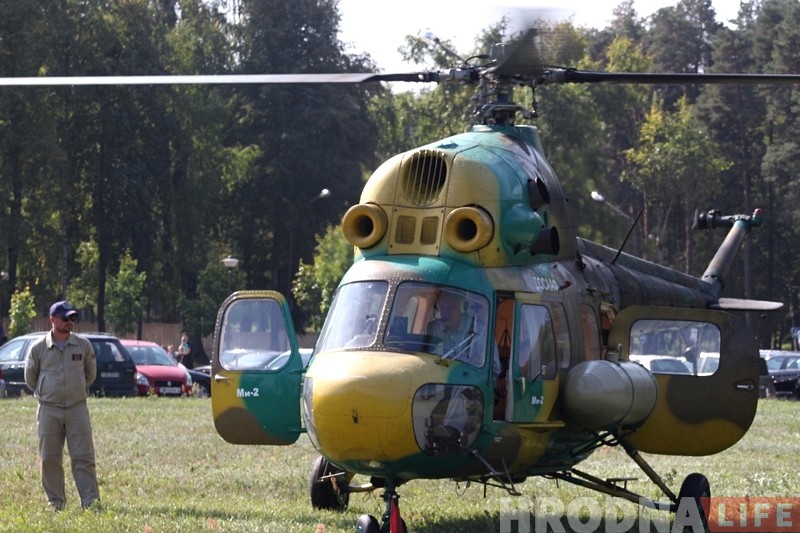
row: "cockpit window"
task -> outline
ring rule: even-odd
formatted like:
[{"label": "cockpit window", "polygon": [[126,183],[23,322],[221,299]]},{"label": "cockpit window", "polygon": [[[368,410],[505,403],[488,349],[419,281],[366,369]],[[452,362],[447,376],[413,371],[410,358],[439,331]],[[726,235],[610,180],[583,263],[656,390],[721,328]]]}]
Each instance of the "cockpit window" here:
[{"label": "cockpit window", "polygon": [[474,366],[483,366],[486,357],[488,310],[487,300],[482,296],[458,289],[414,282],[407,282],[399,285],[395,295],[383,344],[389,349],[419,351],[461,361]]},{"label": "cockpit window", "polygon": [[[340,287],[333,300],[329,314],[318,341],[315,353],[346,349],[383,348],[389,351],[423,352],[444,358],[458,360],[477,367],[483,366],[486,360],[488,321],[488,300],[481,295],[450,287],[416,282],[402,282],[392,294],[386,281],[354,282]],[[385,309],[384,303],[391,297],[391,308]],[[386,321],[381,319],[388,314]]]},{"label": "cockpit window", "polygon": [[381,281],[369,281],[348,284],[341,287],[337,292],[332,302],[328,317],[319,338],[316,351],[321,352],[349,348],[363,348],[371,346],[375,343],[378,324],[387,295],[389,286],[387,282]]}]

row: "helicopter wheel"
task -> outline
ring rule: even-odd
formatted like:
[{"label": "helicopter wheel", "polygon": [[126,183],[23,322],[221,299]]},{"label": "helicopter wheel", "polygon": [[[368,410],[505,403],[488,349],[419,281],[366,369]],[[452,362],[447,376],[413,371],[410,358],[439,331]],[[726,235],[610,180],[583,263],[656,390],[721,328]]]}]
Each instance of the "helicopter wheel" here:
[{"label": "helicopter wheel", "polygon": [[347,490],[337,486],[336,479],[340,479],[343,484],[349,481],[346,476],[341,476],[337,478],[331,477],[326,477],[336,473],[345,472],[330,464],[328,460],[320,455],[315,461],[312,470],[310,482],[310,491],[312,506],[318,509],[332,510],[341,511],[347,508],[349,501],[349,493]]},{"label": "helicopter wheel", "polygon": [[355,529],[355,533],[380,533],[381,527],[375,516],[365,514],[360,516],[356,522]]},{"label": "helicopter wheel", "polygon": [[[697,473],[692,473],[686,477],[681,486],[678,497],[678,503],[679,507],[684,498],[689,498],[693,500],[701,520],[703,531],[708,531],[708,521],[707,508],[704,508],[702,498],[710,498],[711,494],[709,481],[704,475]],[[694,529],[686,526],[682,530],[687,531]],[[708,504],[708,499],[705,503]]]}]

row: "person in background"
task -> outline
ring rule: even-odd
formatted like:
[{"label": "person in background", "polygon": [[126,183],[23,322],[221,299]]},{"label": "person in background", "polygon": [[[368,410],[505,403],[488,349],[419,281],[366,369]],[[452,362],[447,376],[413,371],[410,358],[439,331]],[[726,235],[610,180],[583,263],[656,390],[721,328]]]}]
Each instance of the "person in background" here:
[{"label": "person in background", "polygon": [[191,369],[193,368],[193,362],[191,346],[189,340],[187,333],[182,333],[181,340],[178,349],[176,353],[177,357],[179,363],[183,364],[186,368]]},{"label": "person in background", "polygon": [[177,355],[174,348],[174,345],[168,345],[165,349],[170,356],[171,357],[177,361],[180,362],[178,359]]},{"label": "person in background", "polygon": [[60,301],[53,304],[50,309],[51,331],[33,344],[26,358],[24,373],[26,383],[33,392],[38,402],[37,419],[41,481],[51,510],[61,511],[66,503],[63,455],[65,439],[70,456],[72,473],[81,501],[82,508],[87,509],[100,500],[96,474],[95,453],[87,399],[89,388],[96,378],[97,369],[94,351],[91,342],[71,332],[79,314],[67,301]]}]

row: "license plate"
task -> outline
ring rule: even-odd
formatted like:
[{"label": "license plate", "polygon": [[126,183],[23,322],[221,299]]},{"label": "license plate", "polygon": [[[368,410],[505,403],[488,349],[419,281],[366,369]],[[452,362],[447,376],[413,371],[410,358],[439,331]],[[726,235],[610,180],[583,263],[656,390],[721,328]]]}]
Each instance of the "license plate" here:
[{"label": "license plate", "polygon": [[159,390],[160,394],[180,394],[181,392],[181,388],[179,387],[161,387]]},{"label": "license plate", "polygon": [[121,376],[119,372],[101,372],[101,378],[108,379],[117,379]]}]

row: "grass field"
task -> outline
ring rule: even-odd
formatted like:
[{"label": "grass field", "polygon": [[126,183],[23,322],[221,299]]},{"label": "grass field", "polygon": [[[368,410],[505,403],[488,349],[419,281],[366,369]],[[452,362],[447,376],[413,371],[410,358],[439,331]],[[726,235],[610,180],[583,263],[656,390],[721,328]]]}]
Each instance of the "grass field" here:
[{"label": "grass field", "polygon": [[[65,456],[68,504],[65,512],[47,512],[38,474],[35,420],[36,402],[29,398],[0,400],[0,532],[134,532],[157,533],[208,531],[245,532],[323,532],[353,531],[356,518],[365,512],[379,517],[384,507],[379,492],[352,495],[349,508],[342,513],[313,510],[309,498],[309,472],[316,453],[304,435],[294,447],[235,446],[224,442],[214,431],[209,400],[153,398],[139,399],[90,399],[94,432],[102,506],[97,512],[82,512]],[[796,468],[800,450],[800,402],[764,400],[751,430],[737,445],[720,454],[705,458],[645,457],[676,493],[685,475],[699,470],[709,478],[714,496],[795,496],[800,494],[800,469]],[[413,481],[399,488],[401,512],[411,532],[478,532],[501,531],[501,513],[510,508],[531,509],[536,497],[560,498],[567,503],[579,497],[604,498],[585,489],[536,478],[518,486],[524,496],[513,499],[501,490],[476,486],[467,487],[447,481]],[[600,449],[581,468],[599,477],[635,476],[631,489],[664,500],[621,449]],[[662,521],[670,519],[666,512],[642,511]],[[631,503],[619,505],[626,512],[636,512]],[[597,531],[607,531],[602,522]],[[565,530],[572,529],[565,518]],[[636,521],[632,531],[640,531]]]}]

